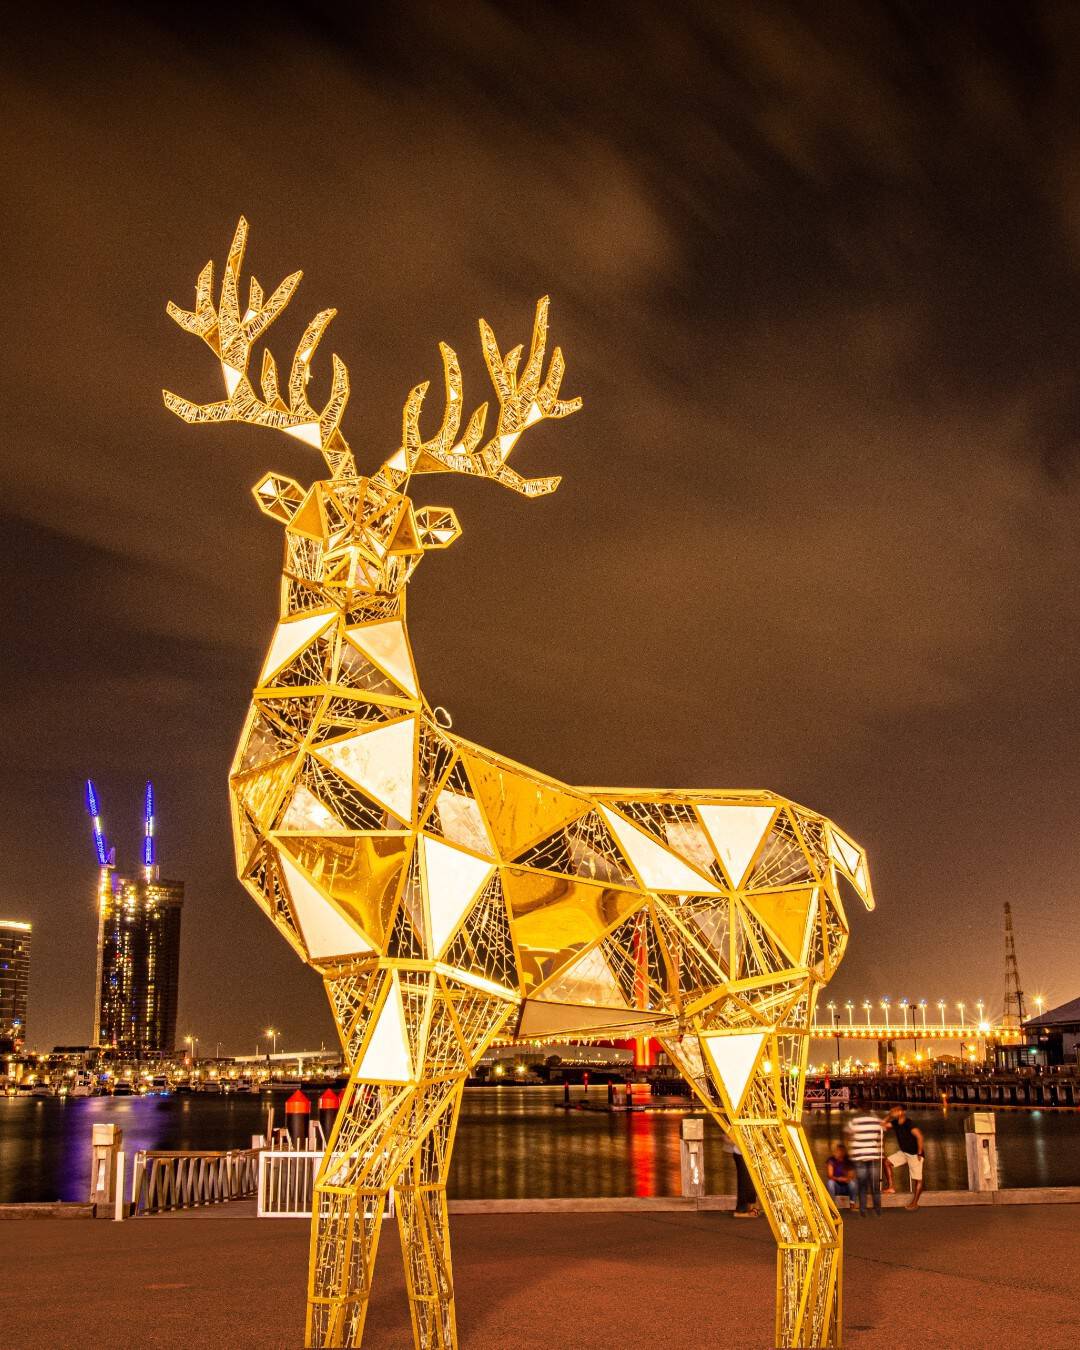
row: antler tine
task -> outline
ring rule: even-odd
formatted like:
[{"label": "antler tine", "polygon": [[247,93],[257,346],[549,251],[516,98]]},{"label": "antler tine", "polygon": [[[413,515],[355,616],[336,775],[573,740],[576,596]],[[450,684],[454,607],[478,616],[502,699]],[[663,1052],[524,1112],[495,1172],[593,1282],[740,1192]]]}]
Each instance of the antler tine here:
[{"label": "antler tine", "polygon": [[239,306],[239,278],[248,236],[248,222],[241,216],[232,240],[222,278],[218,309],[213,309],[213,264],[209,262],[198,276],[194,311],[184,311],[170,301],[167,311],[180,327],[201,337],[220,359],[227,396],[226,400],[200,405],[163,390],[165,406],[188,423],[236,421],[278,429],[321,450],[335,477],[355,474],[352,454],[339,426],[350,393],[347,369],[336,353],[332,358],[331,394],[321,413],[312,407],[306,396],[312,358],[325,329],[337,311],[324,309],[310,322],[292,359],[288,387],[288,403],[280,393],[276,364],[270,351],[264,348],[260,381],[263,398],[257,397],[247,372],[252,348],[289,303],[303,275],[299,270],[286,277],[266,300],[258,280],[250,278],[247,310],[242,315]]},{"label": "antler tine", "polygon": [[565,371],[565,361],[559,347],[553,352],[546,379],[541,383],[546,347],[549,299],[543,296],[537,304],[528,359],[519,378],[518,371],[523,348],[520,344],[502,355],[491,327],[482,318],[479,323],[484,358],[499,401],[499,418],[494,436],[478,451],[486,420],[487,403],[480,405],[470,418],[461,441],[452,446],[460,420],[461,396],[460,368],[453,350],[441,343],[447,390],[447,407],[441,430],[429,441],[421,442],[418,425],[420,410],[428,383],[413,388],[403,408],[403,445],[381,468],[377,477],[394,487],[400,487],[413,472],[457,472],[486,477],[527,496],[547,495],[559,486],[560,477],[526,479],[508,466],[507,459],[526,428],[543,419],[557,419],[571,415],[583,405],[580,398],[560,402],[558,394]]}]

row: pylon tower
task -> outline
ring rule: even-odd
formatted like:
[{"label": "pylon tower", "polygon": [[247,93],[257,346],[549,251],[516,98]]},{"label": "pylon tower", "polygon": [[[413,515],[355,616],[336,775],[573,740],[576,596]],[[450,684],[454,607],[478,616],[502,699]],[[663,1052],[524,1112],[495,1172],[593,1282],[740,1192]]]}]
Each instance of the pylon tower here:
[{"label": "pylon tower", "polygon": [[1005,931],[1005,986],[1003,1010],[1003,1026],[1021,1028],[1025,1019],[1024,998],[1019,977],[1010,902],[1005,902],[1004,907]]}]

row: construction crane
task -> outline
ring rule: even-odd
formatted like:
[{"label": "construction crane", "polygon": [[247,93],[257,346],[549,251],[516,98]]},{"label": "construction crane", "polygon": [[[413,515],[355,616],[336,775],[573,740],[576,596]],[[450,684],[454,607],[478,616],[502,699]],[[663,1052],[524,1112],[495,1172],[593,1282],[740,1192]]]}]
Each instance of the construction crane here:
[{"label": "construction crane", "polygon": [[108,847],[104,832],[97,793],[92,780],[86,780],[86,805],[92,824],[95,853],[99,867],[99,878],[97,894],[98,924],[93,1043],[96,1047],[100,1042],[100,1000],[99,995],[102,979],[106,915],[113,886],[112,875],[116,865],[116,851]]},{"label": "construction crane", "polygon": [[147,881],[155,880],[157,873],[155,854],[154,821],[154,791],[152,781],[147,780],[145,787],[144,808],[144,829],[143,862],[144,874]]}]

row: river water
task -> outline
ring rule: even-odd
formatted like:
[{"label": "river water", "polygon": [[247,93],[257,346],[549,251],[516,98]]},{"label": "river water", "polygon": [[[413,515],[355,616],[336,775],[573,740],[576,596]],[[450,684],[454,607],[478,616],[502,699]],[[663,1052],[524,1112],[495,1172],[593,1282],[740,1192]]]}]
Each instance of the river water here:
[{"label": "river water", "polygon": [[[562,1088],[510,1087],[466,1089],[449,1184],[450,1195],[461,1198],[678,1195],[679,1191],[679,1143],[682,1109],[625,1114],[562,1108]],[[0,1097],[0,1203],[85,1199],[89,1189],[91,1124],[110,1120],[121,1126],[129,1158],[136,1149],[219,1149],[248,1146],[252,1135],[264,1131],[268,1096],[217,1097],[181,1095],[176,1097],[61,1099]],[[997,1112],[999,1179],[1003,1187],[1080,1185],[1080,1112]],[[927,1183],[930,1188],[965,1189],[964,1110],[911,1109],[910,1116],[926,1135]],[[707,1119],[705,1129],[706,1189],[711,1194],[732,1193],[735,1173],[718,1129]],[[805,1117],[813,1153],[821,1166],[848,1113],[834,1111],[828,1121],[821,1112]],[[597,1107],[606,1103],[606,1088],[593,1088],[587,1099]],[[276,1123],[283,1124],[283,1096],[275,1096]],[[573,1088],[573,1103],[583,1101],[582,1088]]]}]

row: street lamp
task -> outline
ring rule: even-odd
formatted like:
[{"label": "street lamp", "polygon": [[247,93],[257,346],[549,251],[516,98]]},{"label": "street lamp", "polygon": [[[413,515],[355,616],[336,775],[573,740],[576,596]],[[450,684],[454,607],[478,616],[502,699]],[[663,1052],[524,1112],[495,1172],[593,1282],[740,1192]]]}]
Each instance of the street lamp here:
[{"label": "street lamp", "polygon": [[1045,1001],[1044,997],[1041,995],[1037,995],[1034,997],[1034,1001],[1036,1008],[1037,1016],[1041,1017]]},{"label": "street lamp", "polygon": [[881,1001],[881,1006],[884,1013],[885,1023],[887,1034],[890,1029],[890,1000],[888,997],[884,997]]},{"label": "street lamp", "polygon": [[924,1035],[926,1031],[926,1017],[927,999],[920,999],[919,1006],[922,1018],[922,1024]]},{"label": "street lamp", "polygon": [[[279,1030],[272,1027],[268,1027],[265,1032],[266,1039],[272,1042],[272,1053],[276,1056],[276,1047]],[[268,1076],[268,1081],[272,1081],[272,1065],[270,1056],[270,1052],[268,1049],[268,1064],[267,1068]]]},{"label": "street lamp", "polygon": [[938,999],[938,1005],[940,1013],[941,1026],[943,1033],[945,1029],[945,1014],[946,1004],[945,1000]]},{"label": "street lamp", "polygon": [[184,1037],[185,1042],[189,1045],[189,1062],[192,1069],[197,1065],[198,1057],[198,1037],[190,1034]]},{"label": "street lamp", "polygon": [[827,1005],[830,1012],[833,1030],[836,1036],[836,1072],[839,1076],[840,1070],[841,1059],[840,1052],[840,1036],[837,1027],[836,1006],[835,1002],[831,1001]]},{"label": "street lamp", "polygon": [[965,1003],[962,1001],[958,1001],[957,1006],[959,1010],[960,1018],[960,1023],[961,1029],[964,1025],[964,1017]]},{"label": "street lamp", "polygon": [[864,1000],[863,1005],[866,1015],[868,1030],[871,1026],[871,1015],[872,1005],[869,1000]]},{"label": "street lamp", "polygon": [[980,999],[975,1002],[978,1010],[978,1020],[981,1024],[985,1020],[983,1011],[984,1005],[984,1001]]}]

